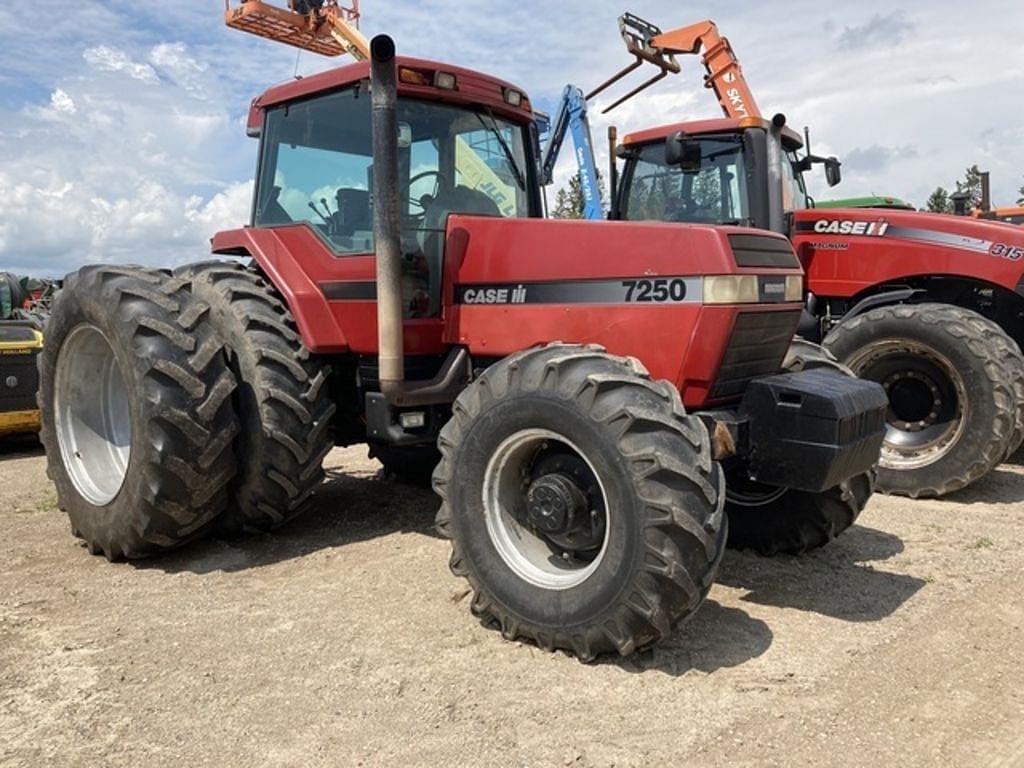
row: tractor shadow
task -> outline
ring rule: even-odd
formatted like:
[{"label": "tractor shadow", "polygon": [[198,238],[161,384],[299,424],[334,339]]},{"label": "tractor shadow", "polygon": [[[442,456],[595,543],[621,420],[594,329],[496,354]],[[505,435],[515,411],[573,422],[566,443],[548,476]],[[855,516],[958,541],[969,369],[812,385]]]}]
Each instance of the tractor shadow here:
[{"label": "tractor shadow", "polygon": [[35,434],[0,437],[0,460],[32,458],[44,456],[44,448]]},{"label": "tractor shadow", "polygon": [[892,534],[860,526],[854,526],[829,545],[802,556],[763,557],[750,552],[728,551],[719,574],[719,582],[727,586],[749,591],[741,598],[744,602],[816,613],[832,618],[850,622],[875,622],[890,616],[926,585],[927,581],[906,574],[890,572],[878,568],[876,564],[900,554],[904,548],[902,540]]},{"label": "tractor shadow", "polygon": [[301,558],[319,551],[375,539],[395,533],[413,533],[439,538],[434,528],[434,520],[439,502],[432,490],[409,486],[390,478],[384,478],[372,470],[329,469],[327,480],[318,492],[312,507],[300,517],[272,533],[229,539],[215,537],[195,543],[155,560],[138,562],[135,567],[174,573],[187,572],[199,574],[240,572],[272,564]]}]

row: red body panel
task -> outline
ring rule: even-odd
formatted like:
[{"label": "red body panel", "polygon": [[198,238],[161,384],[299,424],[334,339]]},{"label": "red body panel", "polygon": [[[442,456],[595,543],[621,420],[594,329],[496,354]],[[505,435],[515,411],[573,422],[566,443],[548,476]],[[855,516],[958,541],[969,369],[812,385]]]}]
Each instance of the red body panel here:
[{"label": "red body panel", "polygon": [[[909,211],[857,209],[814,209],[796,212],[793,243],[806,270],[808,289],[816,295],[830,297],[853,297],[874,286],[915,277],[952,276],[985,282],[1015,291],[1024,274],[1024,234],[1019,227],[967,218]],[[845,222],[874,224],[873,235],[821,231],[829,228],[823,222],[835,229],[833,222]],[[883,223],[886,227],[882,236],[877,234]]]},{"label": "red body panel", "polygon": [[[745,230],[694,225],[567,221],[451,216],[448,221],[442,318],[405,322],[406,353],[410,355],[438,354],[451,345],[465,345],[477,357],[501,357],[540,343],[559,341],[602,344],[613,353],[638,357],[655,377],[676,383],[691,408],[705,403],[737,316],[756,307],[714,306],[699,304],[547,304],[475,306],[455,303],[455,286],[605,280],[733,274],[799,274],[799,269],[737,269],[727,237]],[[335,257],[307,224],[267,230],[247,229],[218,234],[212,245],[216,253],[252,256],[282,293],[295,316],[306,343],[314,353],[376,354],[376,303],[372,300],[328,301],[319,286],[326,283],[366,284],[375,280],[373,255]],[[799,304],[757,305],[757,312],[793,311]]]}]

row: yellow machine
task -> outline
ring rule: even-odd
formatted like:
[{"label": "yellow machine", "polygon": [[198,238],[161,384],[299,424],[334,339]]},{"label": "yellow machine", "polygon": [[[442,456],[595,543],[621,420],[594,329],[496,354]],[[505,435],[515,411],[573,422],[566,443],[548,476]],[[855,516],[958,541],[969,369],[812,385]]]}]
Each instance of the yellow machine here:
[{"label": "yellow machine", "polygon": [[38,387],[37,358],[43,346],[43,333],[29,325],[15,322],[0,322],[0,436],[39,431],[40,420],[36,397]]}]

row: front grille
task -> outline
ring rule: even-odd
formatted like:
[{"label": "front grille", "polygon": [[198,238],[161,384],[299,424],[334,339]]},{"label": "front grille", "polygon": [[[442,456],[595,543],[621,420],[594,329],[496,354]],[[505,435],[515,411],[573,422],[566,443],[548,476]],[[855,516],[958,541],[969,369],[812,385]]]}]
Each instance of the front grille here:
[{"label": "front grille", "polygon": [[759,235],[731,234],[728,238],[735,262],[738,267],[749,268],[757,267],[780,268],[799,268],[800,264],[790,243],[786,239]]},{"label": "front grille", "polygon": [[3,350],[0,354],[0,411],[5,412],[36,409],[36,394],[39,383],[36,361],[38,351],[34,350],[28,354],[14,354],[9,350]]},{"label": "front grille", "polygon": [[778,374],[795,333],[801,314],[799,310],[787,312],[753,312],[741,313],[737,318],[714,385],[709,396],[713,401],[742,396],[749,381],[758,377]]}]

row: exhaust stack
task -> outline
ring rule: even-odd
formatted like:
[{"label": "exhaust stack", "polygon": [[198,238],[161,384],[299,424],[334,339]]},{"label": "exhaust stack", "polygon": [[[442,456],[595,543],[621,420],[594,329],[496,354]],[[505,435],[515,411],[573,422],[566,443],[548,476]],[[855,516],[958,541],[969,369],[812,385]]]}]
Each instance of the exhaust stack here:
[{"label": "exhaust stack", "polygon": [[376,261],[379,378],[381,391],[389,405],[397,407],[447,403],[452,401],[471,377],[470,358],[465,348],[453,347],[434,380],[411,383],[405,381],[403,322],[401,225],[398,160],[397,83],[396,48],[393,39],[386,35],[374,37],[370,44],[371,102],[373,144],[373,213]]},{"label": "exhaust stack", "polygon": [[373,135],[373,201],[376,262],[379,361],[379,376],[382,388],[404,381],[403,314],[401,291],[401,258],[399,193],[398,184],[397,68],[395,61],[395,43],[389,36],[379,35],[371,41],[372,131]]}]

